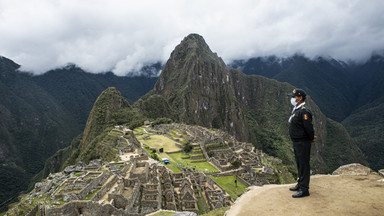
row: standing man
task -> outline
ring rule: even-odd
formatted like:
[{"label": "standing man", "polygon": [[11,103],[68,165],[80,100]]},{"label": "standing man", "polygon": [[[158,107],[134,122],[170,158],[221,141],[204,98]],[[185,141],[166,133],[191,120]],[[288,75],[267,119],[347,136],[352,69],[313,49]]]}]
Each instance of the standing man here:
[{"label": "standing man", "polygon": [[289,129],[290,136],[293,143],[294,152],[297,165],[298,173],[298,182],[295,187],[290,188],[291,191],[298,191],[291,196],[294,198],[298,198],[302,197],[309,196],[310,168],[310,159],[311,143],[316,141],[316,137],[314,134],[314,130],[312,122],[312,114],[305,104],[306,94],[304,90],[297,88],[287,95],[291,97],[291,103],[294,107],[291,115],[289,119],[290,126]]}]

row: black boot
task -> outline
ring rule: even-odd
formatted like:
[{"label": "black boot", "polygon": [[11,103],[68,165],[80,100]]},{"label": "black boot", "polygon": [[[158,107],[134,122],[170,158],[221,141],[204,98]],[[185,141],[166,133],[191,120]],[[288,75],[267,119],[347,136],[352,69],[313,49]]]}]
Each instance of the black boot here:
[{"label": "black boot", "polygon": [[303,197],[308,196],[310,195],[308,190],[304,191],[300,190],[291,196],[294,198],[299,198]]},{"label": "black boot", "polygon": [[290,191],[298,191],[299,189],[298,183],[297,185],[296,185],[293,187],[289,188]]}]

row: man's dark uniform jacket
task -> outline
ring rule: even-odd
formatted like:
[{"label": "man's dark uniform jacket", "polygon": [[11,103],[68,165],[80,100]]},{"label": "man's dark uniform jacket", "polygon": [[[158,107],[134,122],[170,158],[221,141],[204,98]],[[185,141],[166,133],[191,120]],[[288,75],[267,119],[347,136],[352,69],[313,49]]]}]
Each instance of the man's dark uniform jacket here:
[{"label": "man's dark uniform jacket", "polygon": [[312,121],[312,114],[310,110],[304,105],[294,110],[291,117],[289,131],[292,141],[312,141],[314,138],[314,131]]}]

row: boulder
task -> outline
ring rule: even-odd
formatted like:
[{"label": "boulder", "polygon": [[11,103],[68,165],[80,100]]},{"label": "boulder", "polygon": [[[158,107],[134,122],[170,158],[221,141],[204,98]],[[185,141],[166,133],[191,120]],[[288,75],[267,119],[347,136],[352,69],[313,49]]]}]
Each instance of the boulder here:
[{"label": "boulder", "polygon": [[350,175],[354,176],[365,175],[363,176],[369,175],[372,171],[371,169],[360,164],[356,163],[354,163],[350,164],[341,166],[332,173],[332,175]]},{"label": "boulder", "polygon": [[69,174],[73,172],[77,172],[82,171],[82,168],[84,168],[78,165],[79,166],[70,165],[72,166],[68,166],[64,169],[64,173],[67,174]]},{"label": "boulder", "polygon": [[89,165],[86,167],[91,167],[100,168],[102,165],[102,160],[100,159],[96,159],[91,161],[90,161]]},{"label": "boulder", "polygon": [[76,196],[78,195],[72,194],[64,194],[63,197],[63,201],[68,202],[78,200],[80,199]]},{"label": "boulder", "polygon": [[384,169],[380,169],[382,170],[378,170],[378,173],[383,176],[384,176]]}]

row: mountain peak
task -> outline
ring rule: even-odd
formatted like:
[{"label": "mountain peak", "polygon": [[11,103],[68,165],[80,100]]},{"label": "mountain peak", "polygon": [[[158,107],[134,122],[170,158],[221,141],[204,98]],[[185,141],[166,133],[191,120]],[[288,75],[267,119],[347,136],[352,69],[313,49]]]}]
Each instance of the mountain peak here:
[{"label": "mountain peak", "polygon": [[1,77],[6,77],[12,74],[14,74],[14,70],[15,72],[20,66],[13,61],[5,57],[1,56],[0,57],[0,73]]},{"label": "mountain peak", "polygon": [[113,114],[119,110],[125,108],[129,108],[131,107],[128,101],[122,97],[120,92],[114,87],[109,87],[101,93],[95,102],[93,107],[90,113],[84,132],[82,141],[82,145],[80,146],[80,150],[86,149],[86,147],[92,139],[92,138],[97,136],[97,134],[101,133],[105,126],[109,124],[113,117]]},{"label": "mountain peak", "polygon": [[[182,46],[182,48],[185,48],[186,45],[188,49],[193,49],[202,48],[209,49],[209,47],[202,36],[194,33],[190,34],[184,38],[179,46]],[[178,47],[177,46],[175,50],[177,50]]]},{"label": "mountain peak", "polygon": [[[222,73],[228,70],[222,59],[217,56],[217,54],[212,52],[202,36],[195,34],[190,34],[182,40],[180,44],[176,46],[165,66],[154,88],[155,92],[159,93],[164,91],[168,92],[172,89],[179,89],[188,86],[197,79],[210,76],[214,73]],[[217,76],[221,77],[222,75]]]}]

